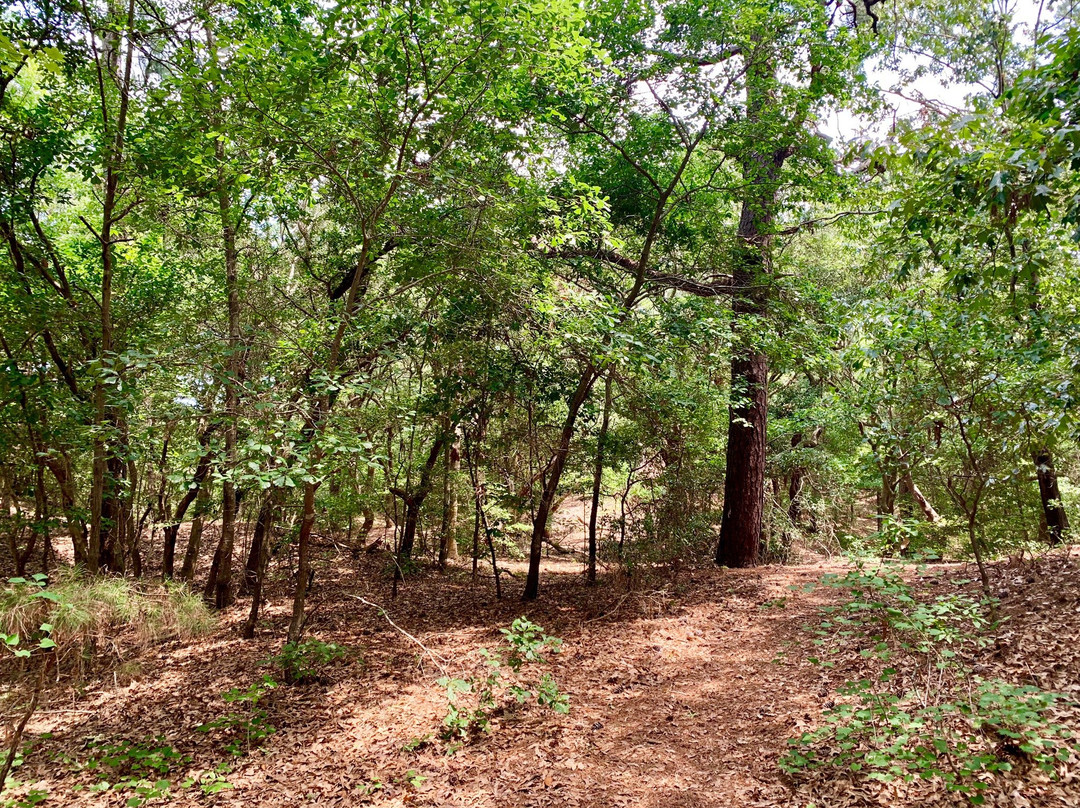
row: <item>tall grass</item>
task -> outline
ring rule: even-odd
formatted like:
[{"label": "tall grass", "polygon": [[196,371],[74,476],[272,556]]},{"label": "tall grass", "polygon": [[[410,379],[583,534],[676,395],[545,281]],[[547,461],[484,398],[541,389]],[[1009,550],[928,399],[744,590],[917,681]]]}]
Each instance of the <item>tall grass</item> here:
[{"label": "tall grass", "polygon": [[72,651],[78,651],[83,659],[109,647],[118,652],[121,646],[144,647],[171,639],[188,639],[208,632],[215,626],[214,617],[201,599],[181,584],[140,582],[125,578],[91,576],[69,568],[57,569],[45,588],[33,583],[10,583],[0,590],[0,632],[31,638],[46,623],[52,626],[50,634],[61,657]]}]

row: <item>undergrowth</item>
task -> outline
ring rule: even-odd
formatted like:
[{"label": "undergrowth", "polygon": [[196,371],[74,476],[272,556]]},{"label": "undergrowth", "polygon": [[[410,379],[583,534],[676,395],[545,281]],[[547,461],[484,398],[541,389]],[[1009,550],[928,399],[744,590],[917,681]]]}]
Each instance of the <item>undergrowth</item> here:
[{"label": "undergrowth", "polygon": [[31,579],[13,578],[0,592],[0,634],[31,636],[44,624],[50,625],[50,635],[61,657],[74,650],[84,659],[115,641],[120,634],[127,635],[136,646],[145,646],[171,639],[189,639],[208,632],[214,625],[214,618],[200,597],[180,583],[148,583],[120,577],[90,576],[69,568],[59,568],[47,580],[38,575]]},{"label": "undergrowth", "polygon": [[826,575],[822,583],[845,590],[847,597],[841,606],[824,608],[826,619],[814,630],[822,655],[810,661],[828,668],[836,663],[828,658],[857,652],[870,663],[875,675],[846,683],[840,689],[840,702],[823,711],[823,725],[789,741],[790,749],[779,765],[791,776],[812,769],[842,770],[874,780],[932,781],[965,796],[971,804],[982,804],[996,774],[1020,767],[1037,767],[1051,777],[1080,750],[1075,734],[1054,716],[1075,705],[1066,695],[981,676],[974,661],[977,653],[988,645],[995,604],[957,591],[922,601],[899,573],[860,565],[844,576]]},{"label": "undergrowth", "polygon": [[[490,732],[492,718],[508,709],[524,706],[529,700],[563,715],[569,712],[569,697],[559,689],[555,679],[547,672],[537,675],[536,667],[549,664],[548,656],[561,652],[562,639],[545,634],[543,628],[524,617],[519,617],[506,629],[501,629],[506,644],[494,650],[483,648],[479,652],[484,662],[485,672],[480,676],[442,677],[437,682],[447,692],[447,710],[440,735],[450,753],[480,733]],[[425,744],[426,738],[405,745],[410,752]]]}]

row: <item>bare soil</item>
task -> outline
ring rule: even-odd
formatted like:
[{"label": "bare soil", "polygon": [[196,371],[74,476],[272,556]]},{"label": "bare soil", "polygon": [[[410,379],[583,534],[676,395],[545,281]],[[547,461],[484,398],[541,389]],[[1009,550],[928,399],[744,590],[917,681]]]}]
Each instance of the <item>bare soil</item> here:
[{"label": "bare soil", "polygon": [[[504,579],[504,598],[496,600],[491,573],[474,581],[466,568],[418,573],[392,597],[384,559],[370,554],[356,562],[327,542],[319,561],[307,634],[351,648],[350,658],[330,668],[324,682],[275,688],[264,703],[276,731],[260,746],[236,757],[223,750],[223,737],[197,728],[236,708],[220,698],[231,687],[246,687],[273,669],[259,662],[279,652],[288,618],[287,580],[274,584],[256,640],[243,641],[237,633],[250,604],[244,598],[227,612],[214,635],[190,642],[174,642],[115,662],[78,682],[67,676],[52,684],[29,728],[33,748],[17,773],[22,793],[34,788],[49,792],[48,805],[123,805],[131,792],[90,792],[98,777],[84,766],[88,739],[161,740],[189,758],[172,777],[177,781],[221,766],[233,789],[205,796],[197,788],[173,789],[169,805],[372,806],[799,806],[963,804],[963,799],[920,786],[813,778],[792,782],[776,766],[790,738],[816,725],[840,682],[859,677],[863,663],[857,654],[833,669],[815,665],[808,625],[820,623],[819,608],[837,598],[836,590],[806,587],[827,572],[845,569],[836,562],[740,570],[689,570],[630,589],[612,573],[594,587],[584,586],[578,561],[548,560],[539,603],[519,603],[522,574]],[[1007,621],[985,663],[1003,675],[1080,696],[1080,563],[1061,553],[1037,561],[997,565],[992,573]],[[478,648],[499,645],[499,630],[523,614],[565,641],[551,671],[572,705],[565,717],[535,706],[496,716],[490,732],[452,754],[436,738],[448,702],[437,678],[476,669]],[[1014,778],[998,805],[1080,805],[1080,775],[1067,768],[1057,782],[1031,772]],[[977,577],[965,565],[941,565],[925,583],[930,588]]]}]

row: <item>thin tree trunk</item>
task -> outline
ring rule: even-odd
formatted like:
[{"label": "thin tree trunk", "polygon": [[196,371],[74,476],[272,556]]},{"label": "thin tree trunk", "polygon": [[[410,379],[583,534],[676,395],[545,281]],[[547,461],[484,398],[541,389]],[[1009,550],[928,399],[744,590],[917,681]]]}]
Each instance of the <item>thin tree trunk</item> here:
[{"label": "thin tree trunk", "polygon": [[1062,500],[1058,480],[1054,466],[1052,453],[1049,448],[1044,447],[1035,453],[1034,459],[1043,514],[1045,518],[1048,542],[1052,545],[1059,545],[1065,543],[1069,529],[1069,524]]},{"label": "thin tree trunk", "polygon": [[[304,612],[310,571],[309,545],[315,517],[315,497],[319,482],[313,482],[304,484],[304,495],[300,530],[297,547],[298,569],[288,636],[288,642],[299,643],[306,620]],[[354,310],[368,270],[368,259],[371,248],[371,239],[365,235],[357,262],[357,268],[349,288],[342,314],[330,346],[330,355],[325,368],[332,374],[337,371],[340,361],[342,347],[347,327]],[[308,441],[314,445],[308,462],[314,467],[321,459],[322,453],[318,445],[318,436],[321,430],[323,419],[332,407],[333,399],[325,393],[318,396],[311,404],[311,414],[305,429]]]},{"label": "thin tree trunk", "polygon": [[590,364],[582,374],[574,394],[569,403],[568,411],[555,452],[550,461],[537,510],[534,518],[530,545],[529,568],[522,600],[529,601],[537,598],[539,591],[539,577],[542,555],[542,550],[548,521],[568,455],[579,412],[587,398],[598,375],[596,369]]},{"label": "thin tree trunk", "polygon": [[264,499],[257,518],[252,541],[251,551],[245,571],[244,584],[248,585],[252,600],[248,616],[242,629],[242,636],[245,640],[254,638],[261,604],[265,577],[269,560],[273,526],[279,505],[280,490],[274,489]]},{"label": "thin tree trunk", "polygon": [[447,561],[457,559],[458,551],[456,535],[458,512],[458,500],[455,482],[456,474],[460,470],[461,456],[460,450],[455,436],[454,441],[447,444],[445,458],[445,472],[443,492],[443,518],[440,530],[439,569],[445,569]]},{"label": "thin tree trunk", "polygon": [[[131,34],[134,28],[135,0],[129,0],[123,30],[127,33],[123,75],[116,74],[121,36],[106,36],[106,65],[102,65],[97,52],[99,75],[108,71],[109,78],[119,90],[119,104],[109,146],[106,152],[101,231],[97,235],[101,250],[102,270],[100,310],[100,348],[98,356],[102,363],[114,361],[114,328],[112,316],[112,289],[115,266],[113,228],[119,218],[117,208],[120,198],[119,180],[123,161],[134,52]],[[116,449],[106,437],[118,427],[118,415],[106,402],[104,375],[99,373],[95,381],[93,395],[95,434],[93,445],[91,500],[91,521],[88,552],[88,565],[92,571],[114,568],[113,548],[123,462],[120,473],[116,473]],[[103,80],[100,85],[102,111],[109,109]],[[114,365],[111,369],[116,374],[122,369]],[[110,122],[103,120],[107,131]]]},{"label": "thin tree trunk", "polygon": [[7,752],[0,773],[0,791],[3,791],[12,768],[28,723],[36,709],[43,689],[49,667],[54,659],[54,654],[50,652],[44,658],[37,682],[31,695],[31,699],[19,722],[13,729],[13,733],[9,739]]},{"label": "thin tree trunk", "polygon": [[906,472],[903,476],[901,482],[902,489],[909,494],[914,501],[919,507],[927,522],[934,524],[938,522],[940,517],[927,498],[914,482],[910,472]]},{"label": "thin tree trunk", "polygon": [[[225,264],[228,317],[228,332],[224,410],[225,432],[225,454],[222,486],[223,502],[222,525],[219,543],[206,593],[207,601],[212,597],[215,608],[224,609],[232,603],[232,571],[237,511],[237,495],[231,475],[236,465],[239,393],[239,388],[243,374],[243,357],[240,347],[240,311],[238,273],[238,253],[232,200],[225,183],[224,168],[226,158],[223,140],[218,139],[215,147],[218,166],[217,194]],[[216,54],[216,46],[211,33],[210,40],[211,51]]]},{"label": "thin tree trunk", "polygon": [[596,581],[597,541],[597,526],[605,452],[612,401],[612,375],[610,370],[606,375],[605,380],[604,401],[600,428],[597,440],[597,448],[594,469],[591,506],[588,529],[588,555],[587,582],[591,584]]},{"label": "thin tree trunk", "polygon": [[881,533],[884,529],[885,517],[895,515],[897,487],[896,474],[882,468],[881,475],[882,481],[877,498],[877,514],[878,532]]},{"label": "thin tree trunk", "polygon": [[57,482],[60,494],[60,502],[65,518],[73,546],[76,565],[88,566],[88,535],[87,526],[83,516],[77,506],[76,492],[70,458],[64,453],[59,453],[59,460],[55,453],[44,459]]},{"label": "thin tree trunk", "polygon": [[267,541],[268,533],[268,525],[272,518],[272,513],[275,506],[275,494],[277,489],[272,489],[270,493],[264,498],[256,518],[251,544],[239,588],[239,593],[243,595],[250,595],[256,585],[264,552],[263,543]]},{"label": "thin tree trunk", "polygon": [[[197,462],[196,469],[191,482],[175,509],[171,523],[165,528],[164,537],[162,577],[166,579],[172,577],[174,573],[176,543],[179,530],[182,522],[190,505],[202,496],[205,480],[209,474],[215,452],[211,450],[204,453]],[[208,426],[199,437],[199,445],[205,449],[213,431],[213,426]]]},{"label": "thin tree trunk", "polygon": [[181,572],[180,578],[185,581],[192,581],[198,562],[201,546],[201,540],[204,527],[205,516],[209,510],[210,500],[210,487],[204,484],[199,490],[195,506],[195,514],[192,523]]},{"label": "thin tree trunk", "polygon": [[402,581],[405,568],[409,566],[412,556],[420,510],[424,501],[432,488],[432,474],[437,463],[446,439],[446,434],[440,434],[433,445],[423,468],[418,486],[414,491],[408,492],[398,489],[391,489],[392,493],[401,498],[405,506],[405,523],[395,571],[395,581]]},{"label": "thin tree trunk", "polygon": [[134,460],[129,460],[127,464],[127,474],[129,485],[129,491],[124,500],[124,532],[126,543],[126,555],[130,558],[132,574],[137,578],[142,578],[141,534],[136,523],[135,514],[135,493],[137,489],[137,470]]},{"label": "thin tree trunk", "polygon": [[311,573],[309,551],[310,537],[313,529],[315,514],[315,497],[318,483],[307,481],[304,485],[304,494],[301,525],[297,543],[297,556],[298,560],[292,614],[288,631],[287,642],[295,644],[300,642],[305,624],[305,602]]}]

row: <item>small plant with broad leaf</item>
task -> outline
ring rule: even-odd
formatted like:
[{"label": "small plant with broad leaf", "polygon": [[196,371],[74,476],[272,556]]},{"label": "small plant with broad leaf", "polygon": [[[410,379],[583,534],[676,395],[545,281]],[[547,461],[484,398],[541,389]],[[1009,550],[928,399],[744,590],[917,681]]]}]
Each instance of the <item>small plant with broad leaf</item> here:
[{"label": "small plant with broad leaf", "polygon": [[298,643],[286,643],[280,653],[264,661],[263,664],[273,664],[281,669],[287,682],[297,684],[319,680],[330,666],[346,656],[347,649],[337,644],[324,642],[315,638]]},{"label": "small plant with broad leaf", "polygon": [[506,644],[494,650],[482,648],[479,652],[486,669],[482,676],[442,677],[437,683],[447,691],[448,704],[440,737],[451,745],[469,741],[478,733],[490,731],[492,719],[508,706],[522,706],[534,699],[538,705],[562,714],[569,713],[569,697],[559,689],[553,677],[547,671],[538,676],[531,675],[534,667],[549,664],[548,656],[561,652],[562,640],[546,634],[541,627],[521,616],[507,629],[501,629]]},{"label": "small plant with broad leaf", "polygon": [[239,709],[219,717],[198,727],[199,731],[208,733],[223,730],[231,736],[225,748],[230,754],[238,756],[249,752],[277,730],[270,722],[267,711],[259,704],[279,685],[272,677],[264,674],[260,680],[251,684],[247,689],[233,688],[221,694],[223,699],[227,704],[239,705]]},{"label": "small plant with broad leaf", "polygon": [[230,766],[227,762],[218,764],[214,769],[205,771],[197,776],[187,778],[180,784],[180,788],[190,788],[197,787],[204,796],[211,796],[234,788],[233,784],[226,778],[230,770]]},{"label": "small plant with broad leaf", "polygon": [[[844,770],[881,781],[921,779],[941,783],[947,790],[964,795],[971,804],[983,804],[993,774],[1012,770],[1016,765],[1036,766],[1049,775],[1080,750],[1076,737],[1067,727],[1050,719],[1055,710],[1073,704],[1066,695],[976,676],[969,659],[986,645],[992,604],[957,592],[922,601],[899,573],[881,568],[869,572],[861,563],[844,576],[825,576],[823,583],[846,590],[848,597],[839,607],[824,607],[827,618],[815,632],[823,653],[845,653],[845,641],[861,644],[860,655],[879,666],[876,676],[848,682],[839,689],[841,702],[824,710],[822,726],[789,741],[789,751],[780,761],[781,769],[792,775],[815,768]],[[832,667],[829,661],[811,657],[811,662]]]},{"label": "small plant with broad leaf", "polygon": [[137,808],[148,801],[169,799],[172,783],[169,778],[175,769],[190,762],[190,757],[178,753],[172,746],[165,744],[163,737],[144,742],[127,740],[91,740],[87,745],[91,753],[89,759],[79,767],[83,770],[94,773],[99,780],[90,790],[120,792],[126,794],[125,805],[131,808]]}]

